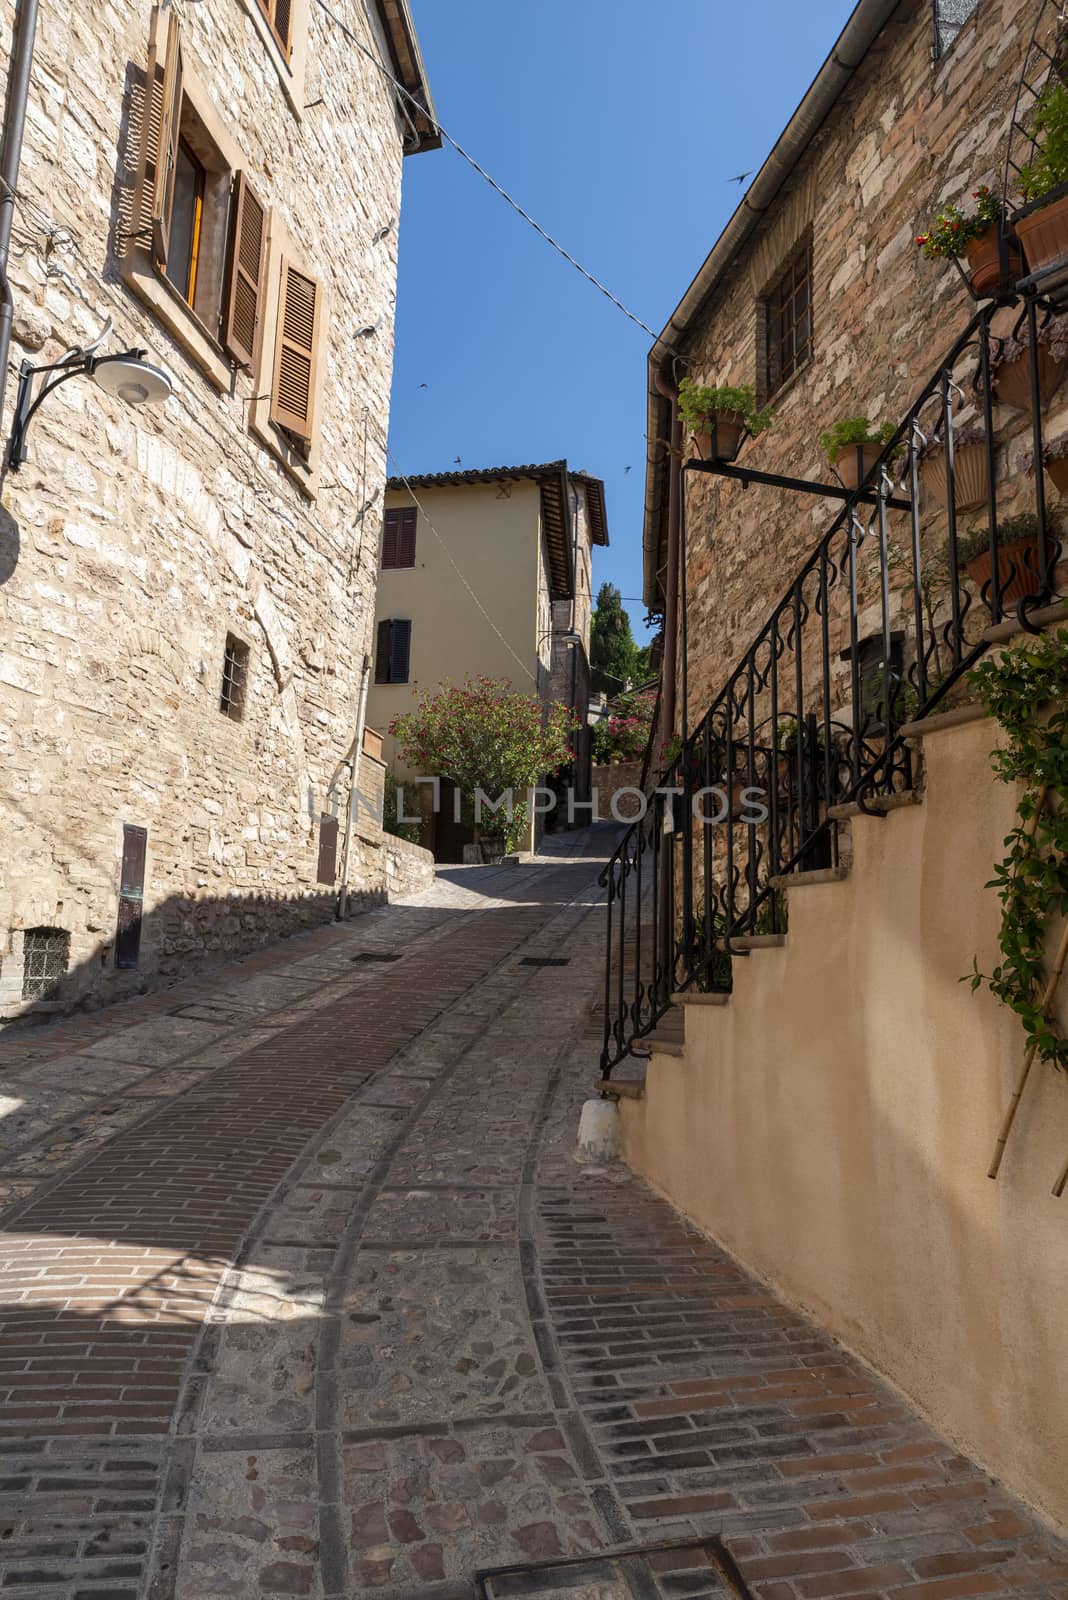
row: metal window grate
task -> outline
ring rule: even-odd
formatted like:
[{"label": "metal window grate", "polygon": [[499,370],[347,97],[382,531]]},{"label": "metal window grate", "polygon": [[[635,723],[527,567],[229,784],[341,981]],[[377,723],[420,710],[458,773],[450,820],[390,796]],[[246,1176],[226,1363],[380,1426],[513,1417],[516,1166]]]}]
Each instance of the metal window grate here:
[{"label": "metal window grate", "polygon": [[22,999],[47,999],[53,997],[58,989],[59,980],[67,973],[69,966],[70,934],[65,929],[42,927],[25,931],[23,938],[23,976]]},{"label": "metal window grate", "polygon": [[977,8],[978,0],[932,0],[935,32],[935,57],[939,57],[949,50],[963,26]]},{"label": "metal window grate", "polygon": [[765,299],[766,323],[766,365],[764,389],[770,398],[811,358],[812,350],[812,244],[807,241],[793,257]]},{"label": "metal window grate", "polygon": [[249,646],[228,633],[226,640],[219,709],[225,715],[236,721],[242,720],[245,708],[249,655]]}]

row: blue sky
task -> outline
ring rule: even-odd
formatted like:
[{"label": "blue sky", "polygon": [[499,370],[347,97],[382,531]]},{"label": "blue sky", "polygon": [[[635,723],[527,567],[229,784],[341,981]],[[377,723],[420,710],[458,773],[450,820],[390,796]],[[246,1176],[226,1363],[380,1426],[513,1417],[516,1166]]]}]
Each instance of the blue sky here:
[{"label": "blue sky", "polygon": [[[741,196],[731,177],[759,166],[820,66],[852,8],[851,0],[770,0],[741,6],[710,0],[411,0],[441,123],[503,186],[650,327],[661,329]],[[391,449],[406,473],[448,470],[459,454],[466,469],[560,458],[605,479],[612,548],[598,554],[593,582],[614,581],[626,598],[637,637],[644,637],[640,599],[647,338],[546,245],[452,150],[409,158],[405,165]]]}]

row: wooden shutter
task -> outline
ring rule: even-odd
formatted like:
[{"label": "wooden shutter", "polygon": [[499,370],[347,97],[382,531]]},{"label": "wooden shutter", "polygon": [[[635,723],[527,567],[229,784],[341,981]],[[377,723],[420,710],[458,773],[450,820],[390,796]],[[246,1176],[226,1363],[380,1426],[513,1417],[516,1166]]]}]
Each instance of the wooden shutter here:
[{"label": "wooden shutter", "polygon": [[115,949],[115,967],[121,969],[132,969],[138,966],[143,914],[143,889],[146,859],[147,831],[144,827],[125,825],[123,831],[123,849]]},{"label": "wooden shutter", "polygon": [[319,337],[321,287],[319,282],[283,258],[270,415],[270,420],[302,440],[311,441],[313,429],[313,404]]},{"label": "wooden shutter", "polygon": [[415,565],[417,510],[412,508],[392,508],[385,513],[382,562],[382,568],[409,568]]},{"label": "wooden shutter", "polygon": [[333,885],[336,877],[336,863],[339,826],[336,818],[323,814],[320,819],[319,847],[317,869],[317,882],[325,884]]},{"label": "wooden shutter", "polygon": [[390,671],[392,624],[389,620],[384,620],[378,623],[376,649],[375,676],[375,682],[383,684],[390,682]]},{"label": "wooden shutter", "polygon": [[287,58],[290,54],[291,40],[292,0],[259,0],[259,4],[271,27],[272,32]]},{"label": "wooden shutter", "polygon": [[[152,246],[156,261],[161,266],[166,266],[180,128],[183,85],[181,26],[176,12],[172,9],[166,13],[164,54],[161,60],[158,51],[158,32],[165,19],[160,15],[157,25],[157,37],[150,52],[147,86],[148,96],[146,161],[152,167],[152,195],[151,214]],[[153,127],[156,84],[162,68],[162,80],[158,131]]]},{"label": "wooden shutter", "polygon": [[411,626],[411,621],[394,619],[392,626],[392,632],[390,646],[390,682],[400,684],[407,683],[409,678]]},{"label": "wooden shutter", "polygon": [[223,341],[226,348],[240,364],[252,367],[256,356],[266,241],[266,212],[242,171],[235,178],[229,276],[224,292]]}]

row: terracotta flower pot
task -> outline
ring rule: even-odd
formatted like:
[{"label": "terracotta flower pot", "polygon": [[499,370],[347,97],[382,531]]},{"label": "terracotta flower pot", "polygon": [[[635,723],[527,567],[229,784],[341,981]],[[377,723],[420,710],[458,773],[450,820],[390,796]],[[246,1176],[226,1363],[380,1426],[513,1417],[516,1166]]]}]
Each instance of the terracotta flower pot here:
[{"label": "terracotta flower pot", "polygon": [[839,449],[835,469],[842,484],[848,491],[855,491],[868,477],[883,450],[883,445],[876,443],[865,443],[860,445],[846,445]]},{"label": "terracotta flower pot", "polygon": [[[985,440],[956,443],[954,454],[955,507],[957,512],[979,508],[987,503],[989,491],[989,458]],[[928,490],[941,505],[948,508],[949,499],[944,448],[940,446],[925,455],[921,463],[921,476]]]},{"label": "terracotta flower pot", "polygon": [[719,412],[709,416],[710,427],[695,429],[695,435],[702,459],[709,460],[734,461],[739,451],[745,426],[745,418],[738,412]]},{"label": "terracotta flower pot", "polygon": [[[1001,599],[1003,606],[1037,592],[1038,582],[1036,575],[1039,569],[1038,543],[1036,538],[1026,537],[998,547],[998,576],[1002,591]],[[989,550],[985,550],[966,564],[966,572],[982,592],[982,586],[990,580],[992,563]]]},{"label": "terracotta flower pot", "polygon": [[1059,492],[1063,495],[1068,495],[1068,455],[1043,461],[1045,470]]},{"label": "terracotta flower pot", "polygon": [[[998,226],[995,222],[980,235],[967,241],[965,248],[973,292],[980,297],[988,296],[997,290],[1001,281],[1001,272]],[[1022,275],[1022,259],[1019,251],[1013,244],[1009,244],[1007,250],[1007,270],[1009,283],[1015,283]]]},{"label": "terracotta flower pot", "polygon": [[1068,263],[1068,195],[1016,221],[1016,230],[1025,254],[1029,271],[1034,274],[1061,263]]},{"label": "terracotta flower pot", "polygon": [[[1031,369],[1030,349],[1026,344],[1018,353],[998,362],[991,373],[991,385],[996,402],[1023,411],[1030,411],[1032,406]],[[1037,364],[1041,404],[1046,405],[1059,386],[1068,367],[1068,354],[1054,356],[1047,341],[1039,340]]]}]

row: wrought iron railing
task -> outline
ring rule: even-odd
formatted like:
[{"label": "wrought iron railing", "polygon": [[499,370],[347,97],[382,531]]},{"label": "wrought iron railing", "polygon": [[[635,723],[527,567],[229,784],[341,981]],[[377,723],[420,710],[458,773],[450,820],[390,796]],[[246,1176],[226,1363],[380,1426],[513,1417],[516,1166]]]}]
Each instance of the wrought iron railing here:
[{"label": "wrought iron railing", "polygon": [[[853,805],[880,816],[916,787],[915,754],[902,728],[948,704],[960,679],[989,645],[988,629],[1013,614],[1026,626],[1029,613],[1055,600],[1061,548],[1058,516],[1048,510],[1043,476],[1044,326],[1055,309],[1032,296],[1020,303],[1010,292],[982,306],[913,403],[857,491],[777,476],[729,463],[690,461],[685,468],[842,499],[840,510],[705,714],[673,756],[642,818],[630,826],[601,877],[607,889],[603,1076],[655,1027],[677,990],[730,988],[732,963],[755,935],[784,932],[784,877],[839,866],[841,809]],[[1030,405],[1030,468],[1020,461],[1026,410],[996,429],[992,370],[1005,347],[1019,352],[1027,381],[1016,370],[1017,405]],[[1021,308],[1011,348],[991,334],[991,322],[1008,304]],[[1030,537],[1007,541],[1006,514],[1031,514]],[[982,530],[965,530],[970,512],[981,521]]]}]

